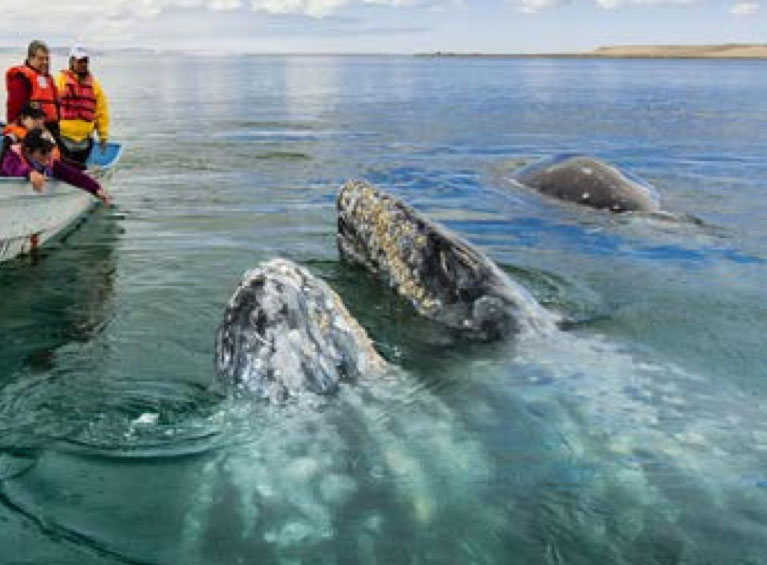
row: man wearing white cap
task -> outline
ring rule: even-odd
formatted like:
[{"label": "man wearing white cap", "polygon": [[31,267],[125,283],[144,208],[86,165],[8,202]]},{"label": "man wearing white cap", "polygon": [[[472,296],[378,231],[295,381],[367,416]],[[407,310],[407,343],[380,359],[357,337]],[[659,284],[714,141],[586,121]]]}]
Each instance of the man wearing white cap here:
[{"label": "man wearing white cap", "polygon": [[60,149],[63,157],[74,164],[80,164],[83,168],[93,145],[93,131],[97,133],[102,151],[106,146],[108,138],[109,119],[107,99],[99,83],[89,71],[89,54],[83,46],[76,45],[69,52],[69,69],[61,71],[57,78],[60,107]]}]

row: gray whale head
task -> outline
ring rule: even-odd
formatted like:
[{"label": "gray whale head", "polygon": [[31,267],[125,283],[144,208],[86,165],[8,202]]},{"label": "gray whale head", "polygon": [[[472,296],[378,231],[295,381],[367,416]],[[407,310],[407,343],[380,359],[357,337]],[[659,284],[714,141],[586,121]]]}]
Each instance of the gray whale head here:
[{"label": "gray whale head", "polygon": [[390,195],[362,181],[352,180],[342,186],[337,200],[338,220],[337,242],[342,259],[364,266],[410,301],[420,314],[474,338],[489,340],[501,338],[511,333],[554,328],[556,317],[541,306],[524,287],[514,282],[481,252],[442,226],[430,220]]},{"label": "gray whale head", "polygon": [[513,173],[513,180],[540,193],[566,201],[613,212],[658,212],[660,208],[659,196],[653,187],[637,177],[591,157],[582,155],[562,154],[540,160]]},{"label": "gray whale head", "polygon": [[215,362],[217,375],[221,381],[243,388],[273,402],[282,402],[305,391],[321,394],[332,393],[340,382],[357,378],[368,372],[384,369],[387,365],[375,350],[365,331],[349,313],[336,293],[325,283],[304,269],[285,259],[273,259],[245,273],[229,303],[217,333]]}]

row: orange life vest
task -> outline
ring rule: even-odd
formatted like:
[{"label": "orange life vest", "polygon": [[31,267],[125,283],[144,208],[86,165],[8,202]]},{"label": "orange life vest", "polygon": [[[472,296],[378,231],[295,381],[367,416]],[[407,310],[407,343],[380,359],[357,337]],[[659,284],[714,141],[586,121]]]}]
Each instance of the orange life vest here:
[{"label": "orange life vest", "polygon": [[25,136],[27,132],[26,128],[20,125],[12,123],[5,126],[2,131],[2,136],[8,136],[12,138],[14,142],[20,142]]},{"label": "orange life vest", "polygon": [[84,80],[80,81],[71,70],[63,71],[66,78],[66,82],[60,97],[60,114],[62,120],[75,120],[77,119],[89,122],[95,121],[96,99],[92,79],[90,73]]},{"label": "orange life vest", "polygon": [[27,65],[18,65],[8,69],[6,76],[7,80],[18,74],[25,76],[31,86],[31,91],[30,102],[36,103],[37,105],[44,114],[45,123],[58,122],[59,118],[57,89],[53,78],[48,74],[41,74]]}]

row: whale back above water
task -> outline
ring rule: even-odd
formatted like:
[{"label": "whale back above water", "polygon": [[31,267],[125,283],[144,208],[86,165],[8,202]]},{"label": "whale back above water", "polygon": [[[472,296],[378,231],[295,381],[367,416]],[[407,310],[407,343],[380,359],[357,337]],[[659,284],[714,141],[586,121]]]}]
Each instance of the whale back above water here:
[{"label": "whale back above water", "polygon": [[338,216],[338,246],[343,260],[364,266],[406,298],[420,314],[473,338],[488,340],[499,339],[512,333],[553,328],[555,316],[543,308],[525,288],[513,281],[482,253],[462,239],[390,195],[362,181],[349,181],[342,187],[337,200]]},{"label": "whale back above water", "polygon": [[619,213],[631,211],[656,212],[660,210],[659,198],[656,190],[650,185],[637,177],[591,157],[583,155],[561,154],[535,162],[515,172],[513,178],[516,182],[549,196],[591,207]]},{"label": "whale back above water", "polygon": [[304,269],[284,259],[274,259],[247,272],[230,300],[216,337],[216,372],[221,381],[249,390],[264,398],[278,403],[307,391],[322,394],[332,393],[341,381],[356,379],[367,372],[384,369],[387,365],[375,350],[365,331],[349,313],[336,293],[325,283]]}]

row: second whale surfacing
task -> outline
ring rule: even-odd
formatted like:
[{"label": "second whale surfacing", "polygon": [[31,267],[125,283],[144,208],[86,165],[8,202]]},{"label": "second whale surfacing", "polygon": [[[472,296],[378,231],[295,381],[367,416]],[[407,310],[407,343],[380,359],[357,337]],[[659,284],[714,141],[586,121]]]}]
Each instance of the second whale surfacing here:
[{"label": "second whale surfacing", "polygon": [[342,381],[355,379],[366,373],[383,370],[388,366],[375,350],[365,331],[349,313],[339,297],[326,283],[292,262],[282,259],[272,259],[247,272],[230,300],[216,337],[216,368],[219,380],[242,387],[268,400],[280,402],[308,391],[322,395],[333,392]]},{"label": "second whale surfacing", "polygon": [[513,180],[522,185],[549,196],[574,203],[618,213],[625,212],[660,212],[659,198],[654,188],[637,177],[589,156],[573,154],[562,154],[543,159],[520,169],[513,174]]},{"label": "second whale surfacing", "polygon": [[491,340],[522,332],[546,332],[556,327],[557,317],[542,307],[524,287],[511,280],[495,263],[460,237],[427,218],[397,199],[363,181],[353,180],[342,186],[337,200],[338,222],[337,244],[343,259],[366,267],[411,302],[420,314],[456,330],[472,338]]}]

